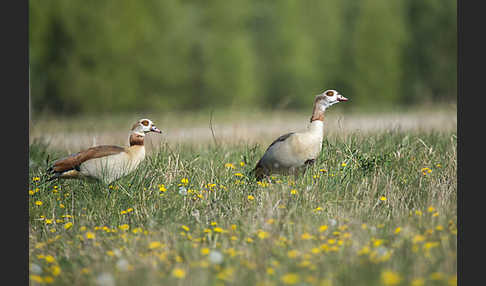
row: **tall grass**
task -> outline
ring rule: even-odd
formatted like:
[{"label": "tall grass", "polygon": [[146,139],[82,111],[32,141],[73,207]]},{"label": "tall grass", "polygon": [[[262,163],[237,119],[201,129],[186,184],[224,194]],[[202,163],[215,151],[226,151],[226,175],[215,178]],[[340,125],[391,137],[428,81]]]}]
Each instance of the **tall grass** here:
[{"label": "tall grass", "polygon": [[98,182],[68,180],[43,184],[41,179],[48,155],[53,159],[66,153],[51,150],[39,141],[30,145],[29,236],[30,277],[32,284],[75,285],[268,285],[456,285],[456,192],[456,137],[454,132],[402,132],[395,130],[363,135],[358,132],[325,138],[323,150],[315,164],[298,176],[273,176],[268,180],[258,182],[247,175],[265,150],[266,146],[255,144],[208,144],[194,145],[161,143],[136,171],[108,186]]}]

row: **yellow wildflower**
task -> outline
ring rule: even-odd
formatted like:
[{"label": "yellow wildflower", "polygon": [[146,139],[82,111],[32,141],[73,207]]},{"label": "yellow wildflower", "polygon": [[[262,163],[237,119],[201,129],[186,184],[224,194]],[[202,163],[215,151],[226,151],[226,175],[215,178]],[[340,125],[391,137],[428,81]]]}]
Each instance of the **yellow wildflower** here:
[{"label": "yellow wildflower", "polygon": [[43,281],[43,278],[41,276],[37,275],[30,275],[30,279],[35,282],[40,283],[44,282]]},{"label": "yellow wildflower", "polygon": [[172,276],[176,278],[181,279],[185,277],[186,275],[186,274],[185,270],[184,270],[180,268],[174,268],[172,272]]},{"label": "yellow wildflower", "polygon": [[121,230],[125,230],[125,231],[129,229],[129,225],[127,224],[122,224],[124,225],[120,225],[119,227]]},{"label": "yellow wildflower", "polygon": [[182,225],[181,228],[187,232],[190,231],[190,228],[184,225]]},{"label": "yellow wildflower", "polygon": [[88,231],[85,235],[87,239],[95,239],[96,236],[95,235],[93,232]]},{"label": "yellow wildflower", "polygon": [[149,249],[155,249],[160,248],[162,247],[162,243],[161,243],[158,241],[154,241],[149,244]]},{"label": "yellow wildflower", "polygon": [[397,273],[392,271],[386,270],[384,271],[383,271],[381,275],[381,279],[384,285],[395,285],[399,284],[402,279],[401,276]]},{"label": "yellow wildflower", "polygon": [[255,199],[254,196],[250,195],[248,195],[247,198],[249,200],[254,200]]},{"label": "yellow wildflower", "polygon": [[61,268],[57,265],[53,265],[50,269],[53,276],[58,276],[61,272]]},{"label": "yellow wildflower", "polygon": [[297,195],[298,193],[299,192],[295,189],[293,189],[289,192],[293,195]]},{"label": "yellow wildflower", "polygon": [[262,240],[268,237],[269,235],[269,233],[261,230],[259,230],[257,234],[258,237]]},{"label": "yellow wildflower", "polygon": [[204,255],[208,255],[210,253],[210,249],[208,248],[202,248],[200,251],[201,254]]},{"label": "yellow wildflower", "polygon": [[299,275],[293,273],[289,273],[284,275],[281,277],[281,280],[284,284],[291,285],[298,283],[299,283],[300,279]]},{"label": "yellow wildflower", "polygon": [[219,227],[216,227],[214,228],[213,229],[214,232],[222,233],[223,231],[223,229]]},{"label": "yellow wildflower", "polygon": [[38,206],[42,206],[43,204],[43,202],[41,201],[37,201],[34,203]]},{"label": "yellow wildflower", "polygon": [[387,199],[385,196],[381,196],[380,199],[382,201],[386,201]]},{"label": "yellow wildflower", "polygon": [[304,240],[308,240],[315,239],[313,238],[315,237],[310,234],[306,232],[307,233],[303,233],[301,236],[301,239]]},{"label": "yellow wildflower", "polygon": [[227,168],[235,169],[236,167],[231,163],[226,163],[224,166]]},{"label": "yellow wildflower", "polygon": [[189,182],[187,178],[182,178],[180,182],[185,185],[187,185]]}]

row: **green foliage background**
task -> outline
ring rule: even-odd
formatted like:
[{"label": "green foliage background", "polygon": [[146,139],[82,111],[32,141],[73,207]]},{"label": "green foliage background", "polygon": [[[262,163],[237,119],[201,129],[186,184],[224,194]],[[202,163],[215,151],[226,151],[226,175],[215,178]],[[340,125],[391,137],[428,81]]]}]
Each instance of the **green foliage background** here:
[{"label": "green foliage background", "polygon": [[182,109],[197,110],[207,108],[272,108],[297,109],[309,107],[309,97],[329,88],[336,89],[353,100],[353,108],[363,108],[413,104],[436,101],[456,101],[456,54],[457,48],[456,1],[446,0],[388,0],[256,1],[196,1],[192,0],[142,1],[113,0],[95,1],[29,0],[30,65],[32,108],[37,112],[55,111],[67,114],[105,112],[121,112],[142,110],[163,111]]}]

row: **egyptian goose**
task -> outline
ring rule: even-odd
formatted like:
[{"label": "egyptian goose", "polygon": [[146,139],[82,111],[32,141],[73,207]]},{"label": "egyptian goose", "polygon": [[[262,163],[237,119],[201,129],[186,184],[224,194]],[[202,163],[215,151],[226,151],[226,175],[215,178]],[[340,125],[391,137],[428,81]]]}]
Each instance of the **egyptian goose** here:
[{"label": "egyptian goose", "polygon": [[100,180],[108,184],[135,170],[145,156],[144,138],[146,133],[152,132],[163,133],[154,124],[150,119],[141,119],[135,123],[131,129],[129,139],[130,147],[123,147],[111,145],[107,145],[95,146],[90,148],[57,160],[47,170],[47,174],[53,175],[46,180],[48,181],[58,178],[92,178]]},{"label": "egyptian goose", "polygon": [[300,167],[314,163],[322,149],[324,113],[327,108],[339,102],[347,101],[348,99],[344,97],[335,90],[327,90],[315,97],[312,115],[310,119],[310,123],[308,127],[305,131],[297,132],[292,132],[281,136],[272,142],[256,165],[252,172],[258,180],[273,173],[294,173]]}]

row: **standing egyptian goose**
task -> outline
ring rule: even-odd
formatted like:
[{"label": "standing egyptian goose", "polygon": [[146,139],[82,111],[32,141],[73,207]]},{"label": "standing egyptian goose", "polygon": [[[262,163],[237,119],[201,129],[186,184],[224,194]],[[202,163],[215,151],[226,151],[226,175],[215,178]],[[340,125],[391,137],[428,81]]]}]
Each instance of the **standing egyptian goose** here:
[{"label": "standing egyptian goose", "polygon": [[258,162],[253,170],[254,175],[260,180],[265,176],[269,176],[273,173],[290,173],[294,172],[300,167],[313,163],[321,152],[323,136],[323,123],[325,110],[331,106],[339,102],[347,101],[348,99],[344,97],[335,90],[327,90],[315,97],[312,115],[310,119],[310,123],[308,127],[305,131],[288,133],[277,138],[267,149],[262,157]]},{"label": "standing egyptian goose", "polygon": [[135,170],[145,156],[144,138],[146,133],[152,132],[163,133],[154,124],[150,119],[141,119],[134,124],[130,132],[129,141],[129,147],[123,147],[111,145],[107,145],[95,146],[60,159],[54,162],[52,166],[47,169],[48,174],[52,175],[48,181],[58,178],[92,178],[100,180],[108,184],[129,173]]}]

